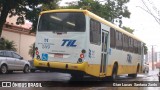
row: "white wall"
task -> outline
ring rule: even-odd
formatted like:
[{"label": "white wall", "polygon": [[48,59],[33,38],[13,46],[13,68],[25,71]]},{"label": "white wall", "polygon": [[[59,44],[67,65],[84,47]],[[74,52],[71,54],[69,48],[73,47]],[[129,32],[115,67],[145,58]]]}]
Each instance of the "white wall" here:
[{"label": "white wall", "polygon": [[14,41],[17,49],[17,53],[21,55],[24,59],[29,60],[31,60],[32,59],[28,53],[30,48],[28,47],[31,46],[35,41],[35,36],[33,35],[29,35],[15,32],[3,30],[2,33],[2,37],[4,37],[4,38],[9,40],[10,41]]}]

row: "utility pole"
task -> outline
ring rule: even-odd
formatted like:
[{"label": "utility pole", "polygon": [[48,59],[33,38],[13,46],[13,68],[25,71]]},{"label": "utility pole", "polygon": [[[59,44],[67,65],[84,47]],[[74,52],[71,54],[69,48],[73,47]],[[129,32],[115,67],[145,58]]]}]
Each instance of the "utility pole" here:
[{"label": "utility pole", "polygon": [[157,45],[152,45],[152,70],[154,70],[154,46],[155,46]]},{"label": "utility pole", "polygon": [[154,70],[154,65],[153,54],[153,44],[152,46],[152,70]]}]

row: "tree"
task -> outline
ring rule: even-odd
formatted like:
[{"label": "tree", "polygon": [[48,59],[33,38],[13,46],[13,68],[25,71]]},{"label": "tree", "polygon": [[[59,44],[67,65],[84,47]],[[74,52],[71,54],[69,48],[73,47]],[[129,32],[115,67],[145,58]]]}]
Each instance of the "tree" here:
[{"label": "tree", "polygon": [[29,45],[30,48],[28,54],[33,58],[34,58],[35,50],[35,43],[33,44],[30,46]]},{"label": "tree", "polygon": [[92,12],[105,19],[113,23],[118,22],[120,27],[121,27],[122,23],[122,17],[130,18],[130,12],[128,10],[127,6],[125,4],[129,2],[129,0],[107,0],[103,2],[99,2],[98,0],[79,0],[77,4],[71,3],[70,2],[68,7],[62,7],[65,8],[71,8],[86,9]]},{"label": "tree", "polygon": [[122,28],[128,32],[131,33],[135,32],[134,31],[134,29],[132,29],[129,27],[127,27],[123,26]]},{"label": "tree", "polygon": [[59,1],[62,1],[60,0],[51,0],[51,2],[50,3],[46,3],[42,4],[42,8],[41,6],[42,11],[50,10],[57,9],[59,8],[59,4],[58,6]]},{"label": "tree", "polygon": [[14,42],[15,41],[10,41],[6,39],[3,39],[0,43],[0,50],[11,50],[15,51],[18,50],[14,47],[16,46]]},{"label": "tree", "polygon": [[[16,24],[24,24],[24,21],[25,17],[29,16],[28,15],[33,13],[33,12],[34,11],[38,12],[36,13],[40,12],[40,8],[38,8],[38,5],[43,4],[49,3],[50,2],[54,0],[0,0],[0,37],[2,33],[2,30],[3,26],[6,21],[7,16],[10,14],[10,17],[17,15],[18,15],[17,21]],[[34,16],[34,13],[33,15],[33,18],[31,19],[32,18],[28,18],[32,20],[29,21],[33,21],[33,26],[35,23],[35,17],[36,17],[38,16]]]},{"label": "tree", "polygon": [[60,0],[47,0],[50,2],[48,3],[43,3],[38,7],[35,8],[31,10],[28,10],[26,13],[26,19],[30,21],[31,23],[32,21],[32,31],[30,32],[35,32],[37,27],[38,19],[39,15],[41,11],[51,10],[59,8],[58,4]]}]

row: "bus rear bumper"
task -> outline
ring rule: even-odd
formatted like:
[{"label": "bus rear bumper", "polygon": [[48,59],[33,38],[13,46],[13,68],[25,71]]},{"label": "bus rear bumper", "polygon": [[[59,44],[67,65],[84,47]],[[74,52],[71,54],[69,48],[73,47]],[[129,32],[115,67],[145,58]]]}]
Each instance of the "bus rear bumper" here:
[{"label": "bus rear bumper", "polygon": [[79,63],[72,63],[58,62],[51,62],[43,61],[35,59],[34,60],[34,66],[38,68],[53,70],[54,72],[54,70],[57,71],[61,71],[59,72],[64,71],[76,71],[85,72],[85,67],[89,64],[87,62]]}]

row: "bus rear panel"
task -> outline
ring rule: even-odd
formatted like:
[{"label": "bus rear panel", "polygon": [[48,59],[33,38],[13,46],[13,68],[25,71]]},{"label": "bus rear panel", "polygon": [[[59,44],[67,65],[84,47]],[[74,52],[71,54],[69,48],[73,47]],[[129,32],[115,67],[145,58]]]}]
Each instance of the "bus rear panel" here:
[{"label": "bus rear panel", "polygon": [[86,53],[87,47],[86,47],[88,43],[86,38],[88,38],[86,32],[86,18],[83,12],[52,12],[48,13],[45,13],[40,16],[37,33],[36,38],[36,44],[35,42],[36,47],[35,56],[36,60],[34,60],[35,62],[35,66],[39,68],[56,69],[61,69],[78,70],[83,71],[84,69],[84,64],[83,62],[87,59],[87,55]]}]

